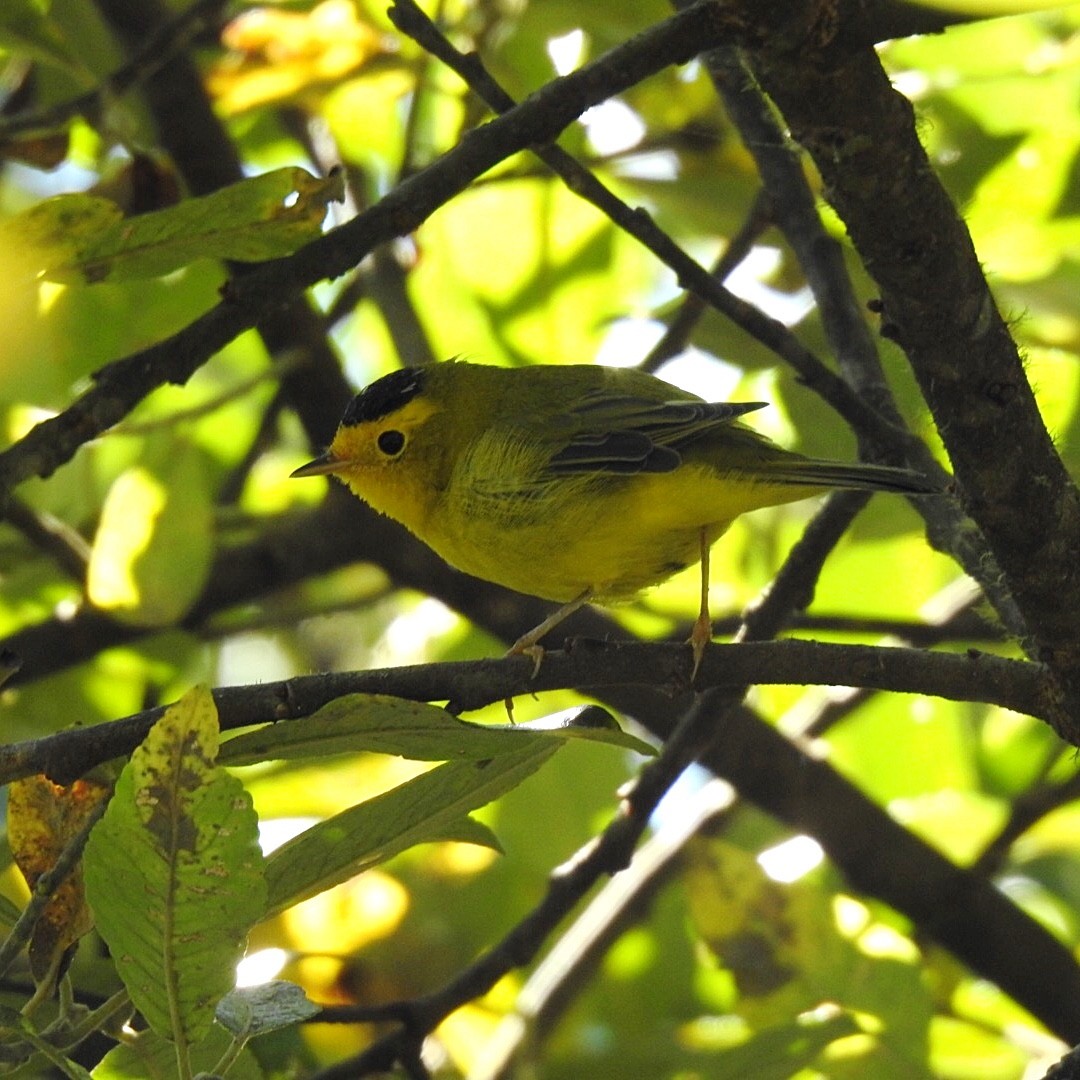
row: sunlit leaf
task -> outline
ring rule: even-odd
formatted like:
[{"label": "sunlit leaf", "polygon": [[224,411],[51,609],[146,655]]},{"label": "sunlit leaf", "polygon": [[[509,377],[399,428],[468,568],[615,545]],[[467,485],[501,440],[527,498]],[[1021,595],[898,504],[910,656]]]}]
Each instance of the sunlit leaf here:
[{"label": "sunlit leaf", "polygon": [[256,262],[286,255],[320,234],[328,203],[342,197],[342,178],[337,172],[320,179],[297,167],[287,167],[247,179],[211,194],[126,219],[116,204],[97,195],[77,194],[55,196],[0,224],[0,240],[24,248],[26,269],[51,281],[94,283],[163,275],[202,258]]},{"label": "sunlit leaf", "polygon": [[209,571],[214,550],[213,514],[202,452],[181,438],[172,440],[171,452],[125,470],[111,486],[105,501],[91,553],[87,576],[87,593],[92,602],[121,621],[144,626],[170,625],[182,617],[200,595]]},{"label": "sunlit leaf", "polygon": [[270,892],[269,909],[270,914],[342,881],[414,845],[444,837],[447,826],[516,786],[549,759],[561,744],[531,736],[531,744],[488,761],[448,763],[312,827],[274,851],[267,861],[267,878]]},{"label": "sunlit leaf", "polygon": [[92,833],[85,857],[87,895],[103,938],[107,941],[133,1001],[157,1033],[180,1043],[196,1042],[208,1033],[216,1004],[232,986],[248,929],[263,913],[265,891],[254,811],[239,781],[215,764],[218,732],[216,709],[208,691],[196,688],[165,712],[123,771],[105,816]]},{"label": "sunlit leaf", "polygon": [[981,1080],[1009,1080],[1023,1073],[1025,1066],[1025,1055],[1014,1042],[976,1024],[957,1017],[939,1016],[934,1019],[931,1029],[931,1059],[937,1076],[955,1075],[960,1071],[979,1076]]},{"label": "sunlit leaf", "polygon": [[37,203],[21,213],[0,221],[0,239],[5,247],[18,252],[21,272],[28,277],[37,278],[65,266],[77,263],[83,251],[121,222],[123,217],[120,207],[109,199],[82,193],[60,195]]},{"label": "sunlit leaf", "polygon": [[223,744],[221,761],[234,766],[275,759],[301,759],[362,750],[393,754],[412,759],[434,761],[479,760],[517,751],[525,745],[534,744],[537,734],[595,740],[651,754],[652,747],[615,726],[593,727],[560,722],[556,724],[534,723],[496,727],[460,721],[442,708],[385,695],[353,694],[335,700],[308,717],[290,723],[273,725],[234,738]]},{"label": "sunlit leaf", "polygon": [[349,0],[323,0],[308,11],[295,11],[267,6],[246,10],[224,28],[221,41],[231,51],[209,73],[208,86],[222,112],[233,114],[280,102],[312,90],[322,84],[333,84],[354,73],[389,46],[385,36],[362,19],[363,9]]},{"label": "sunlit leaf", "polygon": [[[449,356],[467,349],[470,358],[489,362],[506,354],[518,362],[575,363],[595,355],[612,320],[626,313],[618,298],[643,286],[650,266],[645,251],[590,207],[545,178],[494,182],[466,193],[424,224],[418,235],[425,252],[411,279],[419,289],[421,315],[430,315],[434,346],[439,354]],[[512,234],[516,241],[509,249],[500,238]]]}]

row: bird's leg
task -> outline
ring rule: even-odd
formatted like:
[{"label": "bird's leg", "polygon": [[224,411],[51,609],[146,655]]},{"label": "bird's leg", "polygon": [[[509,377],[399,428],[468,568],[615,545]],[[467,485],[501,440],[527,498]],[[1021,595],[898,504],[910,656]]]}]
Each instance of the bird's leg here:
[{"label": "bird's leg", "polygon": [[511,646],[506,655],[525,655],[531,657],[534,662],[533,679],[538,674],[545,651],[538,643],[547,633],[587,603],[594,592],[591,588],[586,588],[575,598],[563,605],[534,628],[522,636]]},{"label": "bird's leg", "polygon": [[699,533],[701,577],[701,592],[699,613],[694,623],[689,640],[692,649],[693,663],[691,682],[695,679],[703,657],[705,648],[712,640],[712,624],[709,612],[710,546],[707,539],[706,529],[702,528]]}]

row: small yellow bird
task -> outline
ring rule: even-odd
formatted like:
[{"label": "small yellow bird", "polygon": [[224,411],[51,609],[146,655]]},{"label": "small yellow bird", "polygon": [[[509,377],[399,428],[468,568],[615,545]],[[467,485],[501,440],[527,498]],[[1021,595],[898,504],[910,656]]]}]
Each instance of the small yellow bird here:
[{"label": "small yellow bird", "polygon": [[562,603],[563,607],[516,643],[511,651],[542,657],[538,642],[549,630],[585,603],[622,601],[700,560],[702,565],[701,610],[691,638],[696,670],[712,631],[708,611],[708,556],[710,547],[742,512],[803,499],[834,487],[925,495],[937,491],[915,472],[885,466],[812,460],[781,448],[737,420],[765,403],[710,403],[642,371],[587,365],[506,368],[451,361],[396,371],[372,383],[352,400],[326,453],[291,473],[295,477],[333,474],[374,509],[399,521],[452,565],[468,573],[530,595]]}]

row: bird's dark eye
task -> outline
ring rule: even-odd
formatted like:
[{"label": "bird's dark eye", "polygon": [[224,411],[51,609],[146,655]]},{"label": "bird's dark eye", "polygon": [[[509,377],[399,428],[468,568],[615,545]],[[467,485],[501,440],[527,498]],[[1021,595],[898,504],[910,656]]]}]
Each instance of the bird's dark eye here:
[{"label": "bird's dark eye", "polygon": [[377,439],[377,445],[380,451],[389,457],[395,457],[400,454],[405,445],[406,440],[403,432],[393,429],[381,432]]}]

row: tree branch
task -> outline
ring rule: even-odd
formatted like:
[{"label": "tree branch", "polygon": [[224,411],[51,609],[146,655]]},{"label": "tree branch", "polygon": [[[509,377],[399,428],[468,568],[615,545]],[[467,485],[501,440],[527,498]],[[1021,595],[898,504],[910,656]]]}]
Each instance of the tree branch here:
[{"label": "tree branch", "polygon": [[[662,337],[638,366],[645,371],[654,373],[667,361],[682,352],[690,342],[694,330],[708,309],[707,303],[695,291],[687,290]],[[745,219],[738,232],[729,238],[727,245],[708,273],[722,283],[734,269],[742,263],[758,238],[772,222],[770,200],[764,191],[760,191],[747,212]]]},{"label": "tree branch", "polygon": [[756,49],[752,58],[760,81],[785,116],[794,137],[807,148],[825,181],[826,195],[840,214],[862,259],[880,287],[889,332],[905,349],[949,452],[968,508],[1000,565],[1030,634],[1029,651],[1052,664],[1068,701],[1054,721],[1063,737],[1080,743],[1080,649],[1075,614],[1080,608],[1080,570],[1074,554],[1080,545],[1080,496],[1063,466],[1042,421],[1016,346],[993,300],[967,230],[934,173],[918,138],[911,104],[894,90],[872,49],[849,50],[828,28],[844,26],[849,4],[833,24],[815,23],[815,5],[794,0],[767,7],[746,4],[747,16],[760,18],[768,46]]},{"label": "tree branch", "polygon": [[[223,730],[308,716],[329,702],[347,693],[378,693],[425,701],[456,701],[465,713],[517,695],[577,687],[606,701],[610,692],[639,686],[685,694],[692,660],[688,648],[678,644],[610,643],[582,639],[570,641],[568,649],[547,651],[538,675],[532,676],[532,660],[520,657],[312,675],[254,685],[218,688],[213,692]],[[942,697],[950,700],[987,702],[1035,715],[1048,706],[1049,690],[1043,669],[1034,663],[1008,660],[973,651],[963,656],[909,649],[838,645],[803,640],[708,646],[696,682],[697,687],[734,687],[753,683],[765,685],[848,685]],[[162,706],[102,725],[62,731],[31,741],[0,747],[0,784],[42,771],[58,783],[68,783],[103,761],[132,752],[164,710]]]},{"label": "tree branch", "polygon": [[[898,423],[877,414],[864,399],[799,341],[787,327],[727,290],[719,278],[705,269],[668,236],[642,208],[631,208],[602,184],[599,179],[559,146],[532,146],[533,152],[578,195],[587,200],[674,271],[681,286],[688,289],[782,358],[801,378],[861,433],[873,432],[871,444],[883,460],[902,465],[910,461],[944,485],[945,475],[926,449]],[[397,0],[388,11],[394,24],[454,70],[490,107],[505,116],[518,106],[491,76],[477,55],[462,53],[451,44],[413,0]]]},{"label": "tree branch", "polygon": [[116,423],[152,390],[164,383],[184,383],[207,359],[252,325],[276,314],[303,289],[349,270],[381,243],[415,230],[427,217],[489,168],[526,147],[552,142],[564,128],[587,109],[669,65],[686,61],[698,52],[740,32],[742,24],[712,2],[704,0],[615,48],[592,64],[544,86],[516,108],[469,133],[457,146],[419,173],[405,180],[373,207],[286,258],[263,263],[229,283],[221,303],[170,338],[113,363],[97,373],[95,386],[57,417],[41,422],[17,443],[0,454],[0,491],[6,492],[31,476],[46,476],[71,458],[78,448]]},{"label": "tree branch", "polygon": [[[754,158],[775,212],[777,224],[795,253],[820,311],[823,327],[845,378],[860,397],[864,397],[880,415],[899,428],[904,424],[885,377],[863,308],[859,305],[838,244],[824,228],[802,166],[739,50],[729,46],[706,53],[705,64],[747,149]],[[942,499],[920,503],[918,508],[927,524],[928,538],[937,549],[952,555],[969,575],[979,583],[1003,623],[1015,637],[1026,633],[1024,621],[983,538],[956,501]],[[922,441],[911,438],[906,453],[912,464],[925,473],[933,471],[932,457]],[[874,429],[855,427],[860,446],[873,445],[878,436]]]}]

